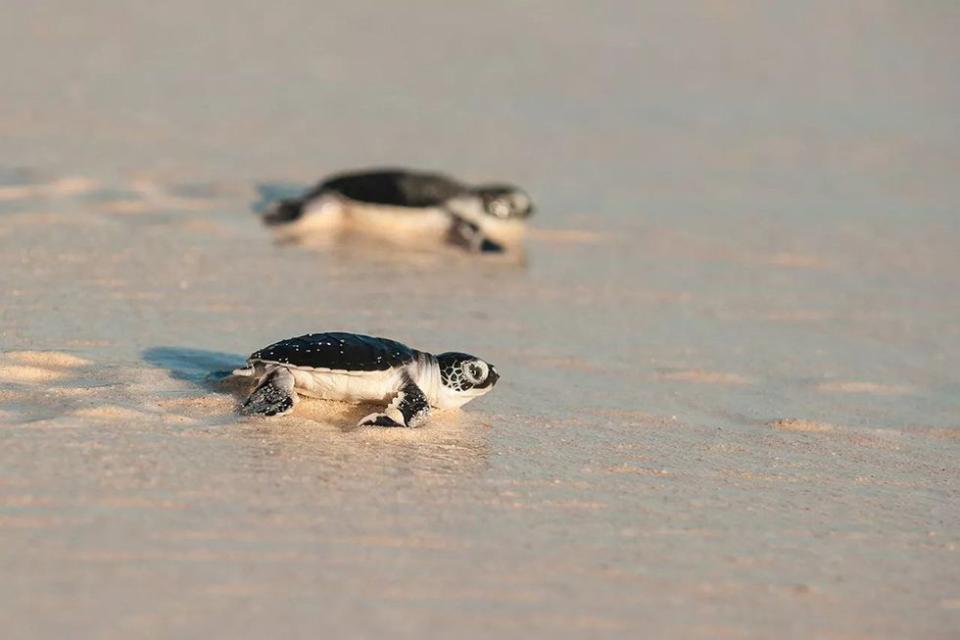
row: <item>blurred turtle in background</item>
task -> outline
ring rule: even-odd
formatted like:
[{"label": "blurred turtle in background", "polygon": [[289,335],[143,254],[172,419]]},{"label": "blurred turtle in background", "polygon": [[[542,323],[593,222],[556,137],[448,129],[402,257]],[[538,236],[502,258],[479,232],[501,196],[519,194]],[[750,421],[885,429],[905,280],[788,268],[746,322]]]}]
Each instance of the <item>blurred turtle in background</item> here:
[{"label": "blurred turtle in background", "polygon": [[339,174],[326,179],[300,197],[281,199],[269,204],[263,213],[263,221],[286,237],[309,236],[315,234],[333,234],[341,230],[355,231],[397,244],[450,244],[472,252],[493,253],[521,251],[526,219],[533,213],[533,204],[528,195],[515,186],[504,184],[467,185],[442,174],[396,169],[375,169],[366,171]]}]

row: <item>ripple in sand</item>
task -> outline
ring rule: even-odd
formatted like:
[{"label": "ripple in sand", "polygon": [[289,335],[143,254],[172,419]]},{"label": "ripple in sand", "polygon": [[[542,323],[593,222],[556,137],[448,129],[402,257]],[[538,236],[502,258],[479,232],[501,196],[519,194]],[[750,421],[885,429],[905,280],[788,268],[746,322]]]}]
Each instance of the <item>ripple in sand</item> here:
[{"label": "ripple in sand", "polygon": [[139,495],[133,496],[108,496],[100,498],[95,501],[96,505],[103,508],[120,509],[180,510],[186,507],[185,503],[167,499],[157,498]]},{"label": "ripple in sand", "polygon": [[359,535],[359,536],[335,538],[332,542],[341,544],[392,549],[416,549],[439,550],[456,550],[463,547],[462,542],[456,539],[431,536],[417,536]]},{"label": "ripple in sand", "polygon": [[19,365],[6,365],[0,364],[0,381],[19,383],[32,383],[47,382],[60,379],[66,376],[66,372],[39,367]]},{"label": "ripple in sand", "polygon": [[830,319],[830,315],[822,311],[812,310],[798,309],[794,310],[772,311],[765,316],[766,320],[773,322],[798,323],[811,323],[822,322]]},{"label": "ripple in sand", "polygon": [[61,379],[69,375],[70,370],[91,364],[90,362],[67,353],[51,351],[15,351],[0,354],[0,380],[7,382],[26,384],[48,382]]},{"label": "ripple in sand", "polygon": [[629,409],[608,409],[605,408],[592,410],[590,413],[601,416],[619,418],[627,418],[659,424],[672,424],[676,422],[676,416],[670,417],[659,416],[644,411]]},{"label": "ripple in sand", "polygon": [[554,369],[558,369],[574,371],[593,372],[600,370],[599,366],[583,359],[571,356],[545,356],[543,357],[535,357],[528,359],[528,364],[535,367]]},{"label": "ripple in sand", "polygon": [[820,433],[834,431],[836,426],[827,423],[798,419],[781,419],[768,423],[768,426],[783,431]]},{"label": "ripple in sand", "polygon": [[79,177],[64,177],[52,182],[32,183],[0,186],[0,201],[17,200],[44,197],[64,197],[87,193],[95,190],[98,186],[96,182],[87,178]]},{"label": "ripple in sand", "polygon": [[735,373],[698,370],[678,370],[676,371],[667,371],[659,374],[661,380],[688,382],[724,385],[744,385],[751,384],[753,380]]},{"label": "ripple in sand", "polygon": [[609,240],[609,235],[602,233],[588,230],[570,229],[538,229],[534,228],[528,230],[528,234],[533,240],[552,244],[588,244],[592,245],[604,243]]},{"label": "ripple in sand", "polygon": [[905,386],[876,383],[861,381],[832,381],[819,384],[817,388],[819,391],[830,392],[881,395],[908,395],[913,393],[912,389]]},{"label": "ripple in sand", "polygon": [[0,515],[0,529],[44,529],[53,527],[60,523],[60,519],[53,517],[22,515]]},{"label": "ripple in sand", "polygon": [[225,191],[215,185],[200,185],[169,188],[150,179],[142,178],[133,181],[122,190],[102,190],[92,196],[90,200],[99,212],[113,214],[137,214],[161,210],[170,211],[197,211],[211,208],[216,205],[217,199],[222,197]]},{"label": "ripple in sand", "polygon": [[673,475],[668,470],[648,467],[641,467],[625,464],[623,465],[613,466],[606,469],[608,473],[625,474],[630,474],[657,477],[667,477]]},{"label": "ripple in sand", "polygon": [[103,222],[87,217],[76,216],[68,212],[58,212],[31,209],[4,215],[4,224],[11,226],[81,226],[88,228],[94,225],[101,226]]},{"label": "ripple in sand", "polygon": [[113,421],[128,420],[139,420],[145,418],[148,414],[132,409],[116,405],[107,404],[98,406],[85,408],[77,410],[72,413],[73,416],[101,420]]},{"label": "ripple in sand", "polygon": [[820,270],[828,267],[827,263],[820,258],[814,255],[785,252],[779,252],[768,254],[756,254],[749,256],[745,261],[749,263],[767,266],[773,266],[800,269],[809,269]]},{"label": "ripple in sand", "polygon": [[225,394],[213,394],[209,395],[185,397],[168,398],[156,401],[154,404],[166,411],[171,410],[194,412],[205,414],[218,413],[232,408],[236,402],[233,398]]},{"label": "ripple in sand", "polygon": [[69,368],[86,366],[92,364],[89,360],[70,354],[62,352],[48,351],[14,351],[3,354],[8,358],[31,365],[60,367],[63,368]]},{"label": "ripple in sand", "polygon": [[920,430],[920,432],[932,437],[960,440],[960,427],[934,427]]}]

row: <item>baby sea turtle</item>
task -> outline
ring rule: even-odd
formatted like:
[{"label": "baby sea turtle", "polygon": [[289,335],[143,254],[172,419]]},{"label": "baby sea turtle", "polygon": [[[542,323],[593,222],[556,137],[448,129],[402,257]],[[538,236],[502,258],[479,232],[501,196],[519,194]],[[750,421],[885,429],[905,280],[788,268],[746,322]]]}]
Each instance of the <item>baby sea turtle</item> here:
[{"label": "baby sea turtle", "polygon": [[450,352],[434,355],[413,349],[393,340],[350,333],[332,332],[309,334],[280,341],[255,352],[248,358],[246,368],[234,370],[235,375],[254,377],[258,385],[240,407],[240,413],[246,415],[280,416],[291,412],[298,399],[298,394],[323,399],[350,402],[389,402],[383,412],[371,414],[360,421],[360,425],[415,427],[427,417],[430,407],[442,409],[455,408],[489,392],[500,377],[493,365],[475,356],[457,352]]},{"label": "baby sea turtle", "polygon": [[281,200],[269,206],[263,216],[264,222],[294,235],[316,231],[327,233],[340,229],[356,230],[389,241],[409,242],[413,240],[454,244],[472,251],[501,252],[519,249],[527,219],[533,212],[532,201],[521,189],[505,184],[469,186],[444,175],[398,169],[378,169],[336,175],[326,179],[299,198]]}]

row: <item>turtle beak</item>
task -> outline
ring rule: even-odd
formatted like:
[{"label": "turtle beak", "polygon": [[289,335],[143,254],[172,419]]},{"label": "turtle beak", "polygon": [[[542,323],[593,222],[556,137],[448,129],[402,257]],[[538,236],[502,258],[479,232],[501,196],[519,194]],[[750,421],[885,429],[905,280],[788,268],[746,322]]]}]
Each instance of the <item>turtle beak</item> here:
[{"label": "turtle beak", "polygon": [[496,384],[500,377],[495,368],[495,367],[491,366],[488,375],[487,382],[487,386],[493,387]]}]

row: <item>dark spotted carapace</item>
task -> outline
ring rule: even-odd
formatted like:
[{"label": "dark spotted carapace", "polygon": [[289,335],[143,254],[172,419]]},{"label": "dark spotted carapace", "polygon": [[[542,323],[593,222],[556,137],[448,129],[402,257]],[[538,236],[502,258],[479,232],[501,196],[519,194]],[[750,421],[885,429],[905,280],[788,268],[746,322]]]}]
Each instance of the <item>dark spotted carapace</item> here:
[{"label": "dark spotted carapace", "polygon": [[415,359],[418,352],[403,344],[392,340],[357,334],[341,332],[309,334],[283,340],[254,352],[249,359],[286,364],[294,366],[338,370],[374,371],[403,366]]}]

